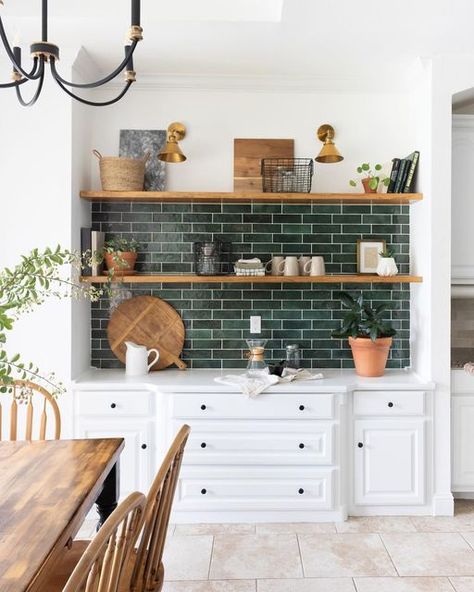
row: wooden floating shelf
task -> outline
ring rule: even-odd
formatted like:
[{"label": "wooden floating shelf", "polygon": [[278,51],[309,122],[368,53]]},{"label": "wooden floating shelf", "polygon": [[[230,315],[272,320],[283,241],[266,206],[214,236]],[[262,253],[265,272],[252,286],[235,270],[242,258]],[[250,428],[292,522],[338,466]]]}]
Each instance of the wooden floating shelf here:
[{"label": "wooden floating shelf", "polygon": [[[137,284],[150,283],[250,283],[266,284],[285,283],[322,283],[326,284],[335,283],[378,283],[383,284],[406,283],[420,283],[424,280],[421,276],[401,275],[386,277],[369,274],[349,274],[314,276],[237,276],[233,275],[227,276],[200,276],[192,274],[178,274],[174,275],[158,274],[141,274],[114,278],[113,282],[133,283]],[[106,275],[100,276],[82,276],[80,281],[88,283],[105,283],[109,280]]]},{"label": "wooden floating shelf", "polygon": [[406,205],[423,200],[423,195],[419,193],[389,194],[385,193],[300,193],[233,192],[165,192],[143,191],[135,192],[89,191],[81,191],[80,198],[90,201],[131,202],[180,203],[210,203],[214,202],[227,203],[246,203],[250,202],[263,203],[273,203],[277,202],[288,203],[351,204],[383,204]]}]

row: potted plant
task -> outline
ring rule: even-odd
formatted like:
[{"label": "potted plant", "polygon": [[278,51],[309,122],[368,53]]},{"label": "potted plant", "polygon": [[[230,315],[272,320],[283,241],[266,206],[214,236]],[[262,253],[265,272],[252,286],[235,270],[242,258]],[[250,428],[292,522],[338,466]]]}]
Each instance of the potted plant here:
[{"label": "potted plant", "polygon": [[[363,163],[356,169],[359,174],[364,176],[361,180],[365,193],[375,193],[377,190],[380,183],[382,183],[387,188],[391,179],[385,175],[381,175],[382,165],[377,163],[372,170],[370,163]],[[353,188],[357,186],[357,180],[350,180],[349,183]]]},{"label": "potted plant", "polygon": [[379,253],[380,257],[376,271],[379,276],[394,276],[398,274],[398,269],[393,256],[393,249],[385,247],[385,249]]},{"label": "potted plant", "polygon": [[343,306],[347,311],[344,316],[341,326],[338,330],[333,331],[332,336],[336,338],[348,338],[352,351],[356,372],[359,376],[372,377],[383,376],[390,348],[392,344],[392,338],[396,333],[395,329],[386,321],[382,318],[386,308],[385,304],[378,305],[375,309],[365,302],[362,293],[356,300],[348,292],[342,292],[340,296]]},{"label": "potted plant", "polygon": [[115,276],[126,275],[134,272],[135,265],[137,257],[137,251],[139,247],[139,243],[134,239],[130,239],[119,237],[113,237],[104,243],[103,252],[104,259],[110,274]]}]

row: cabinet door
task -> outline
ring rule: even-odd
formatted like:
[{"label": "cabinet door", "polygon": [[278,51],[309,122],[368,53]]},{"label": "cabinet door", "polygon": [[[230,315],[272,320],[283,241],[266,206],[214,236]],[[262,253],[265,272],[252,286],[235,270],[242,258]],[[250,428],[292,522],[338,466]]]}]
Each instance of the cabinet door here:
[{"label": "cabinet door", "polygon": [[453,469],[452,480],[452,489],[456,492],[474,492],[474,395],[469,395],[461,396],[455,395],[452,399],[452,424],[453,444],[452,455],[453,453],[452,465]]},{"label": "cabinet door", "polygon": [[395,505],[420,504],[424,503],[425,463],[424,420],[410,420],[356,420],[354,427],[354,500],[357,505]]},{"label": "cabinet door", "polygon": [[134,491],[147,492],[153,478],[153,434],[151,422],[139,421],[129,419],[120,421],[116,420],[79,418],[76,427],[76,438],[109,438],[122,437],[125,441],[125,445],[120,457],[120,498],[122,499]]}]

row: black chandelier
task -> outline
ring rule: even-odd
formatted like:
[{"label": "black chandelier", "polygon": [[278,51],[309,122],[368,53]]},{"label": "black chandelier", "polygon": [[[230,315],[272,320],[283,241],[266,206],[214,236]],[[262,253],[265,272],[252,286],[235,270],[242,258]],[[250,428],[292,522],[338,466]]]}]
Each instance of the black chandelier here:
[{"label": "black chandelier", "polygon": [[[85,104],[93,106],[106,106],[118,102],[127,92],[136,79],[136,75],[133,65],[133,54],[137,45],[143,38],[143,30],[140,24],[140,0],[131,0],[131,25],[128,37],[131,43],[125,46],[125,58],[113,72],[104,78],[95,82],[82,84],[67,81],[61,77],[56,68],[56,63],[59,59],[59,47],[48,41],[48,0],[42,0],[42,34],[41,41],[31,44],[30,51],[33,62],[31,71],[27,72],[21,66],[21,48],[17,46],[11,47],[8,41],[1,17],[0,18],[0,37],[13,67],[11,83],[0,84],[0,88],[15,88],[18,100],[22,106],[31,106],[35,104],[42,91],[46,64],[49,63],[52,76],[61,89],[71,97]],[[80,97],[73,93],[69,88],[88,89],[100,87],[115,78],[125,68],[125,86],[116,98],[103,102],[93,102]],[[37,85],[35,93],[30,101],[25,101],[22,96],[20,87],[29,81],[35,81]],[[3,0],[0,0],[0,5],[3,5]]]}]

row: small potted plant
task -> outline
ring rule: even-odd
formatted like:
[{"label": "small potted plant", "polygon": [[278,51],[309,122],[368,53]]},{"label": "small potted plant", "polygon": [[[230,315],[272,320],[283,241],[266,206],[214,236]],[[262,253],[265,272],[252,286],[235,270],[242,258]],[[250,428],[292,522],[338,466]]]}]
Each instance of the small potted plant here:
[{"label": "small potted plant", "polygon": [[394,276],[398,274],[398,269],[395,260],[393,256],[393,249],[385,247],[385,249],[379,253],[380,256],[376,272],[380,276]]},{"label": "small potted plant", "polygon": [[[382,165],[377,163],[372,170],[370,163],[363,163],[356,169],[359,174],[364,176],[361,180],[365,193],[375,193],[381,183],[387,188],[391,179],[385,175],[381,175]],[[349,183],[353,188],[357,186],[357,180],[350,180]]]},{"label": "small potted plant", "polygon": [[383,320],[383,315],[386,309],[386,304],[379,304],[375,309],[365,302],[362,293],[356,300],[348,292],[342,292],[340,296],[343,306],[347,311],[344,316],[341,326],[338,330],[333,331],[332,336],[336,338],[348,338],[352,353],[357,374],[366,377],[376,377],[383,376],[390,348],[392,344],[392,337],[397,333],[389,322]]},{"label": "small potted plant", "polygon": [[103,254],[105,262],[110,274],[117,276],[126,275],[134,272],[139,244],[135,239],[130,239],[118,237],[113,237],[104,243]]}]

